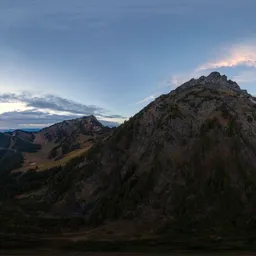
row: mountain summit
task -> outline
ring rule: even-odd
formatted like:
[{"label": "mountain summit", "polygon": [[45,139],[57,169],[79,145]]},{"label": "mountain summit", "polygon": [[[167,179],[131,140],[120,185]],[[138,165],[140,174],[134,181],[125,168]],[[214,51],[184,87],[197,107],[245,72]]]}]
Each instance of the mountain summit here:
[{"label": "mountain summit", "polygon": [[233,90],[234,91],[241,92],[241,90],[238,84],[235,82],[231,80],[228,80],[226,75],[222,75],[218,72],[213,72],[207,76],[202,76],[198,79],[194,79],[194,78],[180,86],[179,88],[182,89],[186,89],[190,87],[201,85],[213,87],[217,87],[225,89]]}]

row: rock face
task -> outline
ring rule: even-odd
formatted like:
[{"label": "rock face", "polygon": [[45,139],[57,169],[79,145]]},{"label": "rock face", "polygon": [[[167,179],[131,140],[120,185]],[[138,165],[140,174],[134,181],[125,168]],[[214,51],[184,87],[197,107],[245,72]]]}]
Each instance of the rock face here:
[{"label": "rock face", "polygon": [[187,89],[196,85],[198,86],[199,85],[210,86],[211,88],[215,87],[219,88],[226,89],[242,93],[248,93],[244,90],[241,90],[238,84],[235,82],[231,80],[228,80],[226,75],[222,75],[218,72],[212,72],[209,76],[205,77],[206,76],[202,76],[198,79],[194,79],[194,78],[180,86],[178,89],[178,90]]},{"label": "rock face", "polygon": [[[47,142],[53,142],[57,143],[64,140],[70,138],[71,136],[73,140],[78,136],[81,134],[86,135],[101,134],[103,133],[108,129],[102,125],[94,116],[87,116],[89,117],[77,118],[79,119],[70,120],[55,124],[49,127],[45,128],[35,135],[43,137],[44,143]],[[69,141],[72,142],[72,140]]]},{"label": "rock face", "polygon": [[193,79],[166,95],[162,95],[132,118],[114,131],[110,137],[93,147],[84,158],[64,173],[59,173],[52,181],[45,196],[45,200],[53,204],[53,210],[57,205],[60,213],[77,213],[83,215],[90,224],[100,225],[105,222],[121,219],[137,220],[148,223],[149,232],[155,232],[156,228],[161,228],[162,232],[173,232],[177,231],[221,233],[238,231],[250,233],[255,225],[254,216],[256,212],[256,107],[255,102],[248,93],[240,89],[238,84],[215,72],[208,76],[197,79]]},{"label": "rock face", "polygon": [[87,116],[89,117],[84,117],[66,121],[58,123],[46,128],[35,134],[35,138],[34,142],[40,144],[43,148],[50,144],[52,149],[48,153],[48,158],[53,159],[60,158],[64,155],[78,149],[86,148],[89,144],[92,145],[96,141],[103,136],[103,137],[109,133],[111,129],[102,125],[94,116]]}]

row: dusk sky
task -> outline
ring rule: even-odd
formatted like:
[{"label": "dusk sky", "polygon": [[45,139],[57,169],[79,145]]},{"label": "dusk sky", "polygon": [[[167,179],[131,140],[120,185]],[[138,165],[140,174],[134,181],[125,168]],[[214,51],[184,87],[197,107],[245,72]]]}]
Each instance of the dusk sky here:
[{"label": "dusk sky", "polygon": [[131,0],[127,1],[121,0],[0,0],[0,129],[42,127],[67,119],[93,114],[106,124],[122,123],[125,119],[133,115],[157,97],[172,90],[182,83],[192,78],[218,71],[239,83],[241,87],[256,95],[256,0]]}]

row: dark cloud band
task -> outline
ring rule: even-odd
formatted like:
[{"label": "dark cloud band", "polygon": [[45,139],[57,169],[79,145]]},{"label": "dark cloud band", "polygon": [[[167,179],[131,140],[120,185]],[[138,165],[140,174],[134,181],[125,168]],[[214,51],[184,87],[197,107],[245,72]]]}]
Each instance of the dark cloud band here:
[{"label": "dark cloud band", "polygon": [[[5,94],[0,94],[0,103],[11,103],[20,102],[25,104],[30,110],[21,111],[17,111],[7,112],[0,114],[0,128],[15,128],[21,126],[39,125],[43,126],[54,123],[76,118],[83,116],[93,115],[101,117],[101,122],[106,125],[113,126],[117,126],[118,124],[115,119],[125,119],[125,117],[118,115],[107,115],[106,110],[98,106],[92,105],[87,105],[75,102],[71,100],[54,95],[46,95],[42,97],[35,96],[28,93],[16,94],[10,93]],[[56,112],[55,114],[51,114],[52,112]],[[104,118],[108,119],[105,122]],[[110,120],[113,119],[113,122]]]},{"label": "dark cloud band", "polygon": [[[11,128],[31,127],[32,126],[40,127],[44,127],[48,125],[64,121],[65,120],[69,120],[74,119],[80,117],[77,115],[59,115],[46,113],[38,111],[34,110],[36,111],[17,111],[7,112],[0,114],[0,126],[2,129]],[[102,124],[110,127],[117,126],[120,124],[116,122],[100,120]]]},{"label": "dark cloud band", "polygon": [[71,113],[87,115],[94,114],[100,114],[104,112],[104,111],[105,110],[100,107],[92,105],[86,105],[75,102],[58,96],[52,95],[46,95],[43,97],[37,97],[26,93],[18,95],[19,94],[4,94],[0,95],[0,103],[6,103],[21,102],[25,103],[28,107],[31,107],[37,109],[49,109],[55,111],[69,112]]}]

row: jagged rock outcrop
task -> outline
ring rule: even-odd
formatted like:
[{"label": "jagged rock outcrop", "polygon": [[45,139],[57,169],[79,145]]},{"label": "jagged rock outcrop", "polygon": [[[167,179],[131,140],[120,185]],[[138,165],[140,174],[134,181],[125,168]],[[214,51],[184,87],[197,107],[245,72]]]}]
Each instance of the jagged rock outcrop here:
[{"label": "jagged rock outcrop", "polygon": [[241,90],[238,84],[235,82],[231,80],[228,80],[226,75],[222,75],[218,72],[212,72],[209,76],[205,77],[206,76],[202,76],[198,79],[195,79],[193,78],[189,81],[185,83],[178,88],[178,90],[187,89],[190,87],[201,85],[220,88],[227,89],[229,89],[237,92],[241,92]]}]

